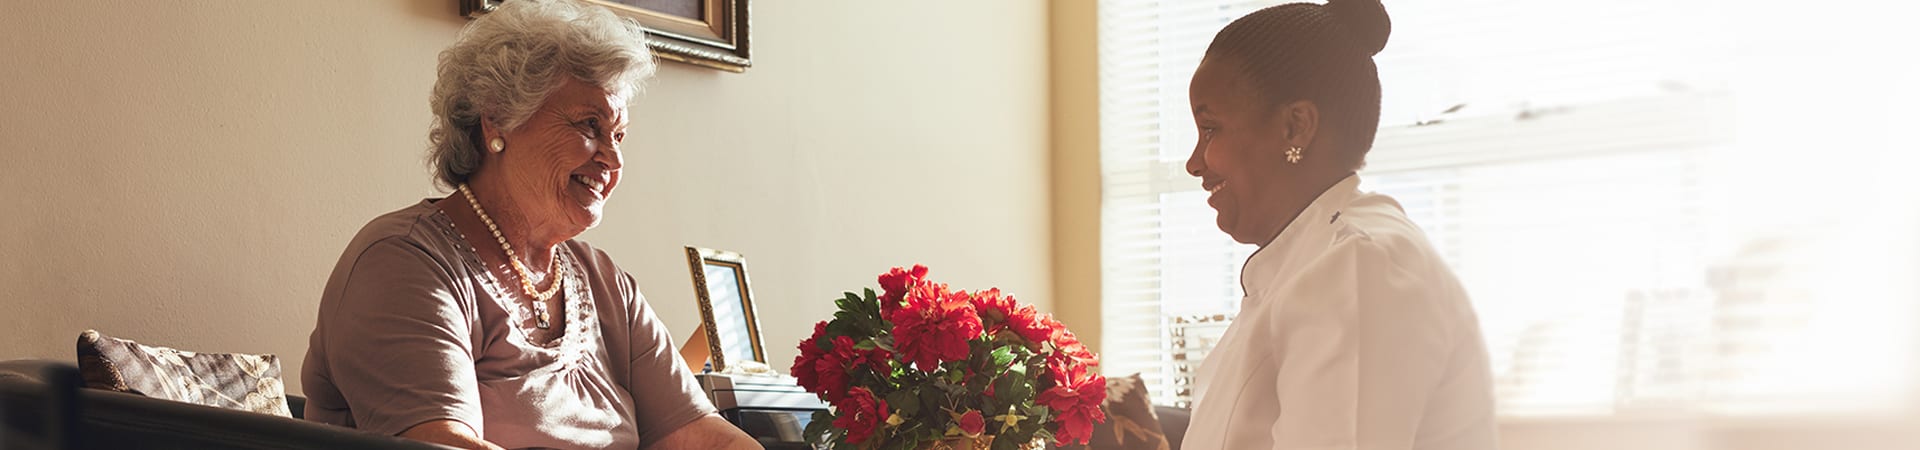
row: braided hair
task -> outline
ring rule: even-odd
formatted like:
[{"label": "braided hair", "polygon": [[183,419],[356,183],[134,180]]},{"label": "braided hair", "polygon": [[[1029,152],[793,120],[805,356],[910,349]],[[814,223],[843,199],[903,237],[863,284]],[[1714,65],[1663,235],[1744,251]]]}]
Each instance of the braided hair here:
[{"label": "braided hair", "polygon": [[1347,149],[1331,149],[1354,168],[1360,167],[1373,142],[1379,121],[1381,89],[1373,56],[1383,49],[1390,32],[1390,21],[1380,0],[1328,0],[1328,4],[1294,3],[1264,8],[1231,22],[1216,35],[1204,56],[1236,62],[1249,85],[1255,88],[1258,99],[1269,106],[1268,113],[1293,101],[1308,100],[1316,105],[1322,118],[1319,132],[1333,134]]}]

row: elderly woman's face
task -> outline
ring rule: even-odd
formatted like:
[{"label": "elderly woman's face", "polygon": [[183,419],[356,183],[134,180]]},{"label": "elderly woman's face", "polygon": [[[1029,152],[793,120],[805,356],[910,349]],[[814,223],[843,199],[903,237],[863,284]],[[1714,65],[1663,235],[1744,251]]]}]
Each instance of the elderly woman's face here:
[{"label": "elderly woman's face", "polygon": [[520,127],[505,134],[506,150],[498,156],[519,210],[534,220],[561,220],[579,232],[598,224],[606,200],[619,182],[623,162],[620,147],[627,124],[626,98],[593,85],[569,77]]}]

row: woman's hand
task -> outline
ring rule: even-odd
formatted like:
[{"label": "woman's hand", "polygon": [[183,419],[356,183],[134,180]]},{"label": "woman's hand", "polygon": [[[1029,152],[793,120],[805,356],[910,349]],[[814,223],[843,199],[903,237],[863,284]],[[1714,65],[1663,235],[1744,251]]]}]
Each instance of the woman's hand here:
[{"label": "woman's hand", "polygon": [[471,427],[457,420],[441,419],[422,423],[414,426],[401,433],[399,437],[471,450],[504,450],[504,448],[480,439]]}]

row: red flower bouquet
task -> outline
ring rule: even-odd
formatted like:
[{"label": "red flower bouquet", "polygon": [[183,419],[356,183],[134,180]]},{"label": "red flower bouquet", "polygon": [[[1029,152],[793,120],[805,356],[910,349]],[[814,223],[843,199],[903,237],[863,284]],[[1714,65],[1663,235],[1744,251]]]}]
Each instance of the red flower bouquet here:
[{"label": "red flower bouquet", "polygon": [[1038,440],[1051,438],[1056,444],[1087,443],[1094,423],[1106,421],[1100,406],[1106,397],[1105,378],[1092,370],[1099,359],[1057,320],[994,289],[970,293],[927,280],[924,265],[910,269],[896,268],[878,278],[882,294],[865,288],[864,296],[851,292],[835,302],[839,309],[832,320],[818,323],[812,336],[801,342],[791,373],[805,389],[832,404],[832,411],[816,413],[805,433],[810,442],[824,442],[836,448],[885,449],[918,449],[956,440],[997,450],[1025,448]]}]

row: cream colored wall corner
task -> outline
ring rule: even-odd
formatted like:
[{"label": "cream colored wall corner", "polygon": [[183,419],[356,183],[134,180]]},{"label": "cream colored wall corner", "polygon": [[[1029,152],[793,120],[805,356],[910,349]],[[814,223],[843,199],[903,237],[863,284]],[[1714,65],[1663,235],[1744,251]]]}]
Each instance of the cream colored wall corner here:
[{"label": "cream colored wall corner", "polygon": [[1054,294],[1056,315],[1092,348],[1101,349],[1100,199],[1097,38],[1097,2],[1093,0],[1063,0],[1050,2],[1049,21],[1051,124],[1051,182]]},{"label": "cream colored wall corner", "polygon": [[[436,54],[463,24],[453,0],[352,0],[315,7],[305,2],[200,0],[139,7],[94,0],[13,4],[0,17],[0,58],[0,234],[0,358],[73,358],[73,339],[84,329],[183,349],[279,354],[294,393],[321,288],[346,241],[367,219],[434,194],[421,161]],[[1051,311],[1053,304],[1049,150],[1048,6],[1041,2],[757,2],[754,7],[755,68],[738,75],[666,63],[646,94],[633,103],[626,172],[602,225],[584,236],[629,270],[675,335],[683,339],[698,321],[682,245],[722,248],[746,254],[772,364],[784,368],[813,322],[829,317],[838,292],[875,284],[874,276],[894,265],[927,263],[939,279],[966,288],[998,286]]]}]

